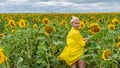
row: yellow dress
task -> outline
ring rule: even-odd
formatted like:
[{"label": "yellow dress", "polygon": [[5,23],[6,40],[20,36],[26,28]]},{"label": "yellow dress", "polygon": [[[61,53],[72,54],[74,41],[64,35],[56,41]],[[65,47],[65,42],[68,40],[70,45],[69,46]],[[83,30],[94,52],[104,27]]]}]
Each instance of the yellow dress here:
[{"label": "yellow dress", "polygon": [[75,63],[78,59],[79,60],[81,55],[83,54],[85,43],[83,40],[83,38],[79,32],[79,30],[77,30],[72,27],[72,28],[69,33],[67,37],[67,47],[66,45],[62,53],[58,56],[59,60],[64,60],[67,64],[71,66],[71,64]]}]

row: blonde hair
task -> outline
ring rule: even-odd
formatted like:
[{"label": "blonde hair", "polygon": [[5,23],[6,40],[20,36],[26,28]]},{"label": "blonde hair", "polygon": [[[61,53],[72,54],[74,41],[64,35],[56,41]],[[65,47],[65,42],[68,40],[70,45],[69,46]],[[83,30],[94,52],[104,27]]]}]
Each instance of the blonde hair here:
[{"label": "blonde hair", "polygon": [[75,20],[79,20],[79,18],[75,16],[72,16],[72,19],[70,21],[72,24]]}]

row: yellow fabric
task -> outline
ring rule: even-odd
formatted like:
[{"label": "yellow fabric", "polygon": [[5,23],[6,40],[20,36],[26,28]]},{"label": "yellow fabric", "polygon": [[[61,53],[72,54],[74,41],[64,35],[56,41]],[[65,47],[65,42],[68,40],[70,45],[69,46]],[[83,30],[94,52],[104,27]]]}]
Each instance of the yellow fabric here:
[{"label": "yellow fabric", "polygon": [[83,54],[85,43],[83,40],[83,38],[79,32],[79,31],[75,29],[74,30],[73,26],[67,37],[67,47],[66,45],[64,49],[63,50],[63,52],[57,57],[61,60],[63,60],[69,65],[70,65],[74,63],[78,60],[79,60],[81,55]]}]

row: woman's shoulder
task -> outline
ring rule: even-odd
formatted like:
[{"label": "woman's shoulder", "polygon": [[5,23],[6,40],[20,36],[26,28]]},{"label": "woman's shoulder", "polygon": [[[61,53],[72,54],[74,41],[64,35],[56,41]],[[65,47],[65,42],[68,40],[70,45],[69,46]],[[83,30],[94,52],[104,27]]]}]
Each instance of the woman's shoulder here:
[{"label": "woman's shoulder", "polygon": [[72,30],[70,30],[67,36],[68,37],[73,37],[79,35],[79,32]]}]

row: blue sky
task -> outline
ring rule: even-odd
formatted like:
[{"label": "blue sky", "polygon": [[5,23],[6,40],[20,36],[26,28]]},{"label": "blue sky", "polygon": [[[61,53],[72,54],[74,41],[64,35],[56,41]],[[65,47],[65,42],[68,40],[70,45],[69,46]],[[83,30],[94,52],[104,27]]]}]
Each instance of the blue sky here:
[{"label": "blue sky", "polygon": [[46,13],[51,12],[120,12],[120,1],[118,0],[0,0],[0,13],[33,13],[48,12]]}]

